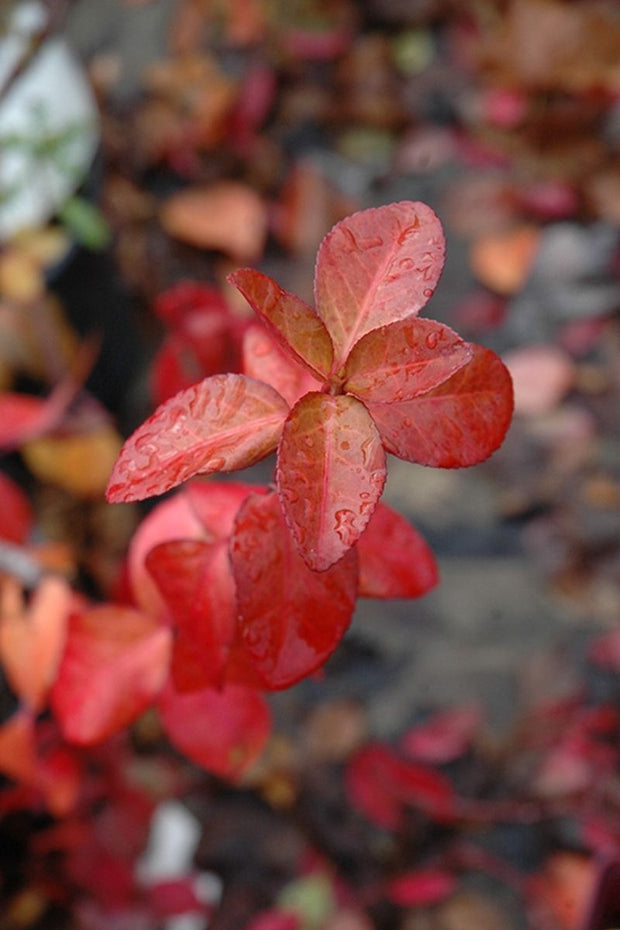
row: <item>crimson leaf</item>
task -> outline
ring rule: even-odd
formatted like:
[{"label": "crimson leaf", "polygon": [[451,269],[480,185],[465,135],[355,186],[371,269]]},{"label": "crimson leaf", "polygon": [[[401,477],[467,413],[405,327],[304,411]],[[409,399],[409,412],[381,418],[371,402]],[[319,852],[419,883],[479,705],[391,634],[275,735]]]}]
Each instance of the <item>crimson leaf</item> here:
[{"label": "crimson leaf", "polygon": [[107,499],[112,502],[128,502],[163,493],[195,475],[223,471],[232,471],[253,464],[271,452],[276,446],[288,408],[286,401],[271,387],[242,375],[226,374],[212,376],[181,392],[158,408],[125,442],[108,483]]},{"label": "crimson leaf", "polygon": [[364,405],[351,396],[311,393],[304,396],[292,410],[285,424],[278,452],[277,471],[277,486],[283,510],[303,558],[312,570],[321,571],[335,563],[359,538],[365,528],[383,489],[385,478],[385,457],[379,435]]},{"label": "crimson leaf", "polygon": [[438,569],[433,553],[424,539],[406,519],[386,505],[379,502],[357,544],[360,568],[360,579],[359,596],[378,598],[406,598],[419,597],[434,587],[438,580]]}]

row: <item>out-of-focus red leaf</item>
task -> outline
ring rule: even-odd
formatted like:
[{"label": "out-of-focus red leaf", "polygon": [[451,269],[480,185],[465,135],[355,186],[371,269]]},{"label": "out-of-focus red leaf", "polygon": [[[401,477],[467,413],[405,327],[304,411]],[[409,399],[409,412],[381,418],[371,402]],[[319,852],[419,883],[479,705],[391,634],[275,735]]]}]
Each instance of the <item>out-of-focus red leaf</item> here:
[{"label": "out-of-focus red leaf", "polygon": [[50,576],[43,579],[34,593],[27,608],[24,604],[22,594],[15,582],[7,577],[2,586],[0,610],[0,654],[4,671],[11,686],[22,702],[35,712],[41,711],[56,675],[65,643],[67,623],[74,596],[70,587],[62,578]]},{"label": "out-of-focus red leaf", "polygon": [[404,403],[381,404],[367,403],[368,408],[378,428],[387,451],[403,459],[421,464],[447,468],[469,466],[484,460],[499,447],[510,424],[513,408],[512,382],[509,373],[498,356],[490,350],[475,345],[473,359],[453,376],[437,388]]},{"label": "out-of-focus red leaf", "polygon": [[614,671],[620,671],[620,628],[609,631],[596,637],[590,646],[588,653],[589,659],[598,666]]},{"label": "out-of-focus red leaf", "polygon": [[539,228],[531,225],[519,225],[513,229],[481,235],[475,241],[472,246],[470,259],[473,272],[484,285],[501,294],[512,295],[523,286],[529,274],[539,246],[541,233]]},{"label": "out-of-focus red leaf", "polygon": [[33,518],[30,504],[27,496],[17,484],[2,472],[0,472],[0,538],[17,544],[23,543],[27,538],[30,532]]},{"label": "out-of-focus red leaf", "polygon": [[192,510],[206,531],[210,539],[217,540],[228,539],[232,533],[238,511],[242,503],[251,493],[258,494],[267,492],[266,486],[241,482],[221,482],[197,480],[186,485],[183,492]]},{"label": "out-of-focus red leaf", "polygon": [[84,774],[75,756],[67,747],[58,746],[37,761],[37,786],[44,796],[47,808],[56,817],[64,817],[73,810],[78,800],[80,789],[83,783]]},{"label": "out-of-focus red leaf", "polygon": [[432,764],[443,764],[454,760],[467,751],[481,723],[482,715],[478,705],[469,704],[434,713],[430,718],[409,729],[402,738],[401,747],[407,755],[417,760]]},{"label": "out-of-focus red leaf", "polygon": [[68,385],[63,382],[57,386],[49,396],[45,399],[25,394],[6,392],[0,394],[0,450],[7,451],[17,448],[24,443],[40,436],[54,428],[60,421],[75,393],[74,385],[68,390]]},{"label": "out-of-focus red leaf", "polygon": [[270,732],[270,712],[264,697],[256,690],[228,683],[221,689],[208,689],[180,695],[169,685],[162,694],[158,704],[163,726],[172,744],[194,762],[208,771],[227,779],[236,780],[262,751]]},{"label": "out-of-focus red leaf", "polygon": [[439,386],[469,362],[473,355],[473,348],[445,325],[424,318],[414,318],[398,321],[367,333],[353,348],[347,360],[343,390],[357,396],[363,401],[385,402],[404,401],[425,393]]},{"label": "out-of-focus red leaf", "polygon": [[581,927],[593,892],[597,865],[591,858],[579,853],[561,851],[555,853],[548,858],[542,871],[536,878],[533,884],[540,898],[548,909],[561,930],[577,930]]},{"label": "out-of-focus red leaf", "polygon": [[[257,131],[265,119],[273,103],[276,91],[276,76],[272,66],[263,61],[258,61],[250,66],[244,77],[230,121],[230,136],[236,146],[242,153],[251,151],[251,144],[255,140]],[[247,17],[246,9],[243,10],[243,18]]]},{"label": "out-of-focus red leaf", "polygon": [[30,711],[19,709],[0,725],[0,772],[19,781],[31,783],[35,780],[37,768],[34,725],[34,719]]},{"label": "out-of-focus red leaf", "polygon": [[157,315],[168,327],[178,328],[188,316],[197,312],[210,314],[219,318],[227,316],[229,312],[228,304],[219,290],[202,282],[189,280],[181,280],[158,295],[154,302],[154,308]]},{"label": "out-of-focus red leaf", "polygon": [[229,562],[227,542],[208,543],[198,540],[175,540],[158,544],[146,556],[146,565],[168,605],[176,633],[173,645],[171,671],[176,691],[183,692],[221,684],[231,644],[235,633],[237,612],[234,583]]},{"label": "out-of-focus red leaf", "polygon": [[277,910],[276,908],[267,910],[261,912],[251,919],[244,930],[299,930],[301,923],[301,919],[299,915],[290,911]]},{"label": "out-of-focus red leaf", "polygon": [[385,458],[379,435],[365,407],[353,397],[346,395],[333,396],[317,392],[304,396],[293,409],[285,424],[278,452],[277,483],[282,508],[302,556],[310,568],[322,572],[339,559],[359,538],[367,524],[383,489],[385,478]]},{"label": "out-of-focus red leaf", "polygon": [[288,409],[286,401],[269,386],[242,375],[226,374],[207,378],[166,402],[129,437],[122,449],[108,484],[107,497],[110,502],[128,502],[163,493],[195,475],[243,468],[255,463],[275,449]]},{"label": "out-of-focus red leaf", "polygon": [[281,288],[279,284],[267,275],[251,269],[241,269],[228,276],[228,281],[236,286],[280,345],[319,379],[325,379],[331,371],[333,360],[333,348],[329,334],[323,322],[311,307],[299,298]]},{"label": "out-of-focus red leaf", "polygon": [[322,242],[318,252],[315,279],[316,310],[325,323],[334,344],[336,368],[344,363],[353,345],[370,330],[416,314],[432,295],[442,271],[445,255],[445,242],[440,220],[426,204],[405,201],[355,213],[334,226]]},{"label": "out-of-focus red leaf", "polygon": [[349,763],[346,774],[347,793],[351,803],[359,809],[375,824],[389,830],[396,830],[400,825],[406,804],[432,813],[435,817],[449,816],[453,809],[454,793],[450,782],[441,774],[428,767],[402,759],[387,746],[377,743],[370,743],[358,752]]},{"label": "out-of-focus red leaf", "polygon": [[282,350],[262,325],[254,325],[249,327],[245,334],[243,344],[243,370],[246,375],[264,382],[274,388],[292,407],[304,394],[321,389],[321,384],[306,368],[301,366]]},{"label": "out-of-focus red leaf", "polygon": [[386,505],[379,502],[357,544],[360,571],[359,596],[378,598],[408,598],[420,596],[434,587],[438,581],[438,572],[436,560],[427,542],[406,519]]},{"label": "out-of-focus red leaf", "polygon": [[52,706],[65,738],[70,742],[87,745],[99,742],[130,723],[149,706],[163,685],[168,671],[171,640],[170,631],[146,615],[128,608],[104,605],[73,615],[70,622],[66,648],[52,692]]},{"label": "out-of-focus red leaf", "polygon": [[439,869],[422,868],[409,871],[390,880],[386,887],[386,895],[390,901],[402,907],[421,907],[433,905],[442,901],[453,893],[457,885],[457,880],[452,873]]},{"label": "out-of-focus red leaf", "polygon": [[232,181],[222,181],[210,187],[198,187],[186,189],[172,195],[163,203],[160,212],[162,226],[168,234],[199,248],[221,250],[240,262],[255,261],[262,255],[267,231],[267,214],[265,204],[257,193],[246,184]]},{"label": "out-of-focus red leaf", "polygon": [[542,415],[551,411],[559,404],[574,384],[576,376],[575,366],[569,355],[557,346],[551,344],[522,347],[505,354],[503,360],[510,373],[513,382],[515,413],[530,416]]},{"label": "out-of-focus red leaf", "polygon": [[205,906],[197,894],[194,885],[194,877],[190,876],[173,880],[159,881],[149,886],[149,897],[160,919],[163,919],[185,914],[189,912],[204,912]]},{"label": "out-of-focus red leaf", "polygon": [[301,557],[285,523],[277,494],[252,496],[244,504],[237,519],[230,549],[237,589],[240,620],[240,636],[266,686],[273,689],[285,688],[305,677],[323,664],[339,643],[352,618],[357,590],[358,567],[356,552],[350,551],[336,564],[322,572],[311,571]]}]

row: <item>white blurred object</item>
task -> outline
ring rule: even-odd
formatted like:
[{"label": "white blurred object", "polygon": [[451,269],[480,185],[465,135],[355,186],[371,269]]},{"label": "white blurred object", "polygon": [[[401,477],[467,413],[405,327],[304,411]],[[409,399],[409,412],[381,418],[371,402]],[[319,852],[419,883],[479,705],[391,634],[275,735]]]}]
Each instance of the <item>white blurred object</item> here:
[{"label": "white blurred object", "polygon": [[0,38],[0,242],[23,229],[44,224],[79,187],[88,174],[98,147],[99,125],[96,103],[83,68],[61,36],[54,35],[45,40],[12,83],[11,78],[36,38],[44,31],[47,15],[42,5],[34,0],[24,0],[17,4],[9,17],[6,32]]}]

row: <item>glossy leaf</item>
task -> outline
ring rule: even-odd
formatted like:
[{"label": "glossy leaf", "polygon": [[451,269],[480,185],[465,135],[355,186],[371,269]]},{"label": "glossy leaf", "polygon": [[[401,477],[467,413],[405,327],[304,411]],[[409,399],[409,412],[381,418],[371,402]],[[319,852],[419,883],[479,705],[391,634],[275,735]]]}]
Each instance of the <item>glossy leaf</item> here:
[{"label": "glossy leaf", "polygon": [[315,279],[316,310],[325,323],[334,344],[336,368],[344,363],[353,345],[364,335],[374,329],[418,313],[432,295],[442,271],[445,255],[445,242],[440,220],[426,204],[404,201],[356,213],[336,224],[323,241],[318,251]]},{"label": "glossy leaf", "polygon": [[323,664],[336,647],[350,623],[355,605],[358,570],[356,553],[350,550],[339,562],[322,572],[311,571],[302,559],[286,525],[277,494],[252,496],[244,504],[237,519],[230,550],[237,590],[241,639],[266,687],[273,689],[285,688],[310,674]]},{"label": "glossy leaf", "polygon": [[475,346],[472,361],[437,388],[404,403],[378,404],[368,402],[367,406],[380,433],[386,450],[403,459],[425,465],[448,468],[470,466],[484,460],[499,447],[503,440],[511,420],[513,405],[512,383],[508,372],[498,356],[486,348]]},{"label": "glossy leaf", "polygon": [[292,410],[285,424],[278,452],[277,473],[277,486],[283,510],[300,552],[309,567],[316,571],[323,571],[337,561],[359,538],[365,528],[383,489],[385,478],[385,458],[378,433],[365,407],[352,396],[313,393],[304,396]]},{"label": "glossy leaf", "polygon": [[419,597],[434,587],[438,581],[438,569],[433,553],[426,541],[406,519],[386,505],[379,502],[357,544],[360,571],[359,596],[378,598],[408,598]]},{"label": "glossy leaf", "polygon": [[243,371],[248,376],[264,382],[274,388],[292,407],[304,394],[321,389],[321,384],[307,369],[299,364],[277,344],[262,325],[257,324],[249,327],[245,334],[243,344]]},{"label": "glossy leaf", "polygon": [[2,589],[0,624],[0,654],[4,671],[11,686],[22,702],[32,710],[38,712],[42,710],[56,674],[65,642],[67,621],[74,596],[68,584],[62,579],[51,576],[43,579],[34,593],[28,606],[24,605],[21,592],[12,579],[6,579]]},{"label": "glossy leaf", "polygon": [[343,390],[374,402],[390,402],[407,400],[436,388],[471,360],[473,348],[446,326],[431,320],[416,317],[380,327],[365,335],[353,348],[346,362]]},{"label": "glossy leaf", "polygon": [[182,392],[164,404],[134,432],[123,447],[108,484],[107,497],[110,502],[127,502],[163,493],[195,475],[239,469],[255,463],[275,449],[288,408],[286,401],[269,386],[241,375],[227,374],[210,377]]},{"label": "glossy leaf", "polygon": [[221,689],[208,689],[181,695],[168,686],[161,695],[158,704],[163,726],[172,744],[197,765],[223,778],[234,780],[241,776],[262,750],[270,733],[270,712],[264,697],[256,690],[234,685],[226,685]]},{"label": "glossy leaf", "polygon": [[228,557],[228,548],[226,542],[210,543],[198,540],[177,540],[162,543],[152,549],[146,557],[146,565],[168,605],[175,632],[172,655],[171,672],[176,690],[181,692],[221,685],[231,643],[235,635],[237,612],[234,583]]},{"label": "glossy leaf", "polygon": [[66,648],[52,692],[52,706],[65,738],[70,742],[87,745],[99,742],[130,723],[148,707],[163,686],[168,670],[170,650],[170,631],[142,613],[128,608],[106,605],[87,610],[71,618]]},{"label": "glossy leaf", "polygon": [[329,376],[333,361],[333,348],[330,337],[324,323],[310,306],[295,295],[288,292],[270,277],[252,269],[240,269],[228,277],[229,282],[237,287],[284,350],[292,354],[296,361],[307,367],[318,379]]}]

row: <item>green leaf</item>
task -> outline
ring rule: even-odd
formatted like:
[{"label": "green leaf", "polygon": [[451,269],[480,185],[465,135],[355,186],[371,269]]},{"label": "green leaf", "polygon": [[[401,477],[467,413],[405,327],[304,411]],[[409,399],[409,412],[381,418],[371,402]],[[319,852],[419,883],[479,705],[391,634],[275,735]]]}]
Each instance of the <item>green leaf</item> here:
[{"label": "green leaf", "polygon": [[111,230],[101,211],[96,206],[79,196],[75,196],[68,199],[58,213],[58,218],[77,241],[81,245],[94,251],[102,250],[110,244],[111,238]]}]

